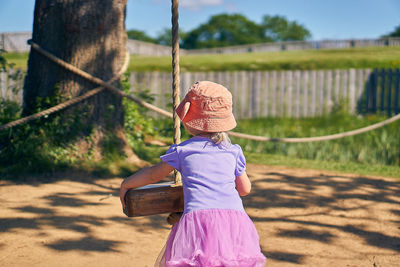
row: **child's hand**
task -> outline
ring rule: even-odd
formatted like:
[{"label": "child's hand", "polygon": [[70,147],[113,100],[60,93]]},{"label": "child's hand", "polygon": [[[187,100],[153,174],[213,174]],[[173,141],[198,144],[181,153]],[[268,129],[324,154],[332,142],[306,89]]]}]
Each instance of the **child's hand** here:
[{"label": "child's hand", "polygon": [[125,195],[128,190],[129,189],[127,189],[121,185],[120,191],[119,193],[120,199],[123,209],[124,211],[125,209]]}]

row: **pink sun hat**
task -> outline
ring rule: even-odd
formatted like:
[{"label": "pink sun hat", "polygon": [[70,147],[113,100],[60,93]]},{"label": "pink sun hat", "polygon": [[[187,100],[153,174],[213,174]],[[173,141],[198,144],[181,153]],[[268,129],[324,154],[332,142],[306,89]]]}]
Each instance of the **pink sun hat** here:
[{"label": "pink sun hat", "polygon": [[228,89],[221,85],[220,84],[208,81],[201,81],[194,83],[183,100],[176,109],[177,114],[186,125],[194,129],[205,132],[223,132],[231,130],[236,127],[237,124],[232,112],[232,96]]}]

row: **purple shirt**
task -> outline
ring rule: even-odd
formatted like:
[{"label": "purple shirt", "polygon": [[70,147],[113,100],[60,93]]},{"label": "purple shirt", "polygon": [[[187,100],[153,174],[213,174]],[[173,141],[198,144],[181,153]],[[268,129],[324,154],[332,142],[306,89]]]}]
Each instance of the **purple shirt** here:
[{"label": "purple shirt", "polygon": [[172,145],[166,153],[166,154],[160,157],[162,161],[167,163],[173,167],[181,173],[184,193],[185,207],[185,213],[196,210],[205,209],[232,209],[245,211],[240,197],[235,187],[235,179],[244,173],[246,166],[245,158],[240,145],[229,145],[227,146],[217,145],[211,140],[205,137],[196,136],[178,145]]}]

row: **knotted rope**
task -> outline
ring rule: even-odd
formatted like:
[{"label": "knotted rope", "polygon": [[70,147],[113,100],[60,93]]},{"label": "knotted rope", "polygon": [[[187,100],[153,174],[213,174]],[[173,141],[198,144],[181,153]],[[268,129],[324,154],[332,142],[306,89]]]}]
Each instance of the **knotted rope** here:
[{"label": "knotted rope", "polygon": [[[173,107],[173,119],[174,137],[173,139],[175,144],[180,144],[180,138],[181,134],[180,129],[180,119],[175,112],[180,102],[180,97],[179,99],[180,91],[180,87],[179,89],[180,81],[179,54],[179,25],[178,21],[179,17],[178,8],[178,0],[172,0],[171,13],[172,11],[172,33],[171,31],[172,37],[172,67],[173,71],[172,76],[172,87],[173,95],[172,93]],[[174,175],[175,184],[180,186],[181,182],[181,177],[180,173],[175,170]]]},{"label": "knotted rope", "polygon": [[[14,127],[21,124],[26,123],[32,120],[38,119],[64,109],[68,107],[78,103],[88,98],[97,94],[105,89],[104,87],[97,87],[78,97],[73,98],[48,109],[42,111],[25,117],[17,120],[0,126],[0,131],[3,130]],[[121,77],[126,71],[128,67],[130,58],[129,52],[126,52],[124,63],[119,72],[111,79],[106,83],[112,83]]]}]

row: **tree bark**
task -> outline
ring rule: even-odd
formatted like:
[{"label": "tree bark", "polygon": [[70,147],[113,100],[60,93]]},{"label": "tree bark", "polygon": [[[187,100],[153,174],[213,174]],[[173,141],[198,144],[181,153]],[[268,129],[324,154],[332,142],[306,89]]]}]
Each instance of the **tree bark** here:
[{"label": "tree bark", "polygon": [[[32,40],[46,50],[67,62],[93,75],[106,81],[112,78],[120,70],[125,58],[127,38],[125,28],[126,0],[36,0],[35,5]],[[28,69],[23,92],[23,115],[34,113],[37,105],[36,101],[37,97],[55,96],[56,92],[66,98],[78,96],[96,87],[96,85],[66,70],[43,56],[31,48],[28,64]],[[102,151],[101,146],[105,136],[112,136],[118,140],[120,150],[134,161],[139,160],[128,147],[123,129],[124,115],[121,97],[106,90],[78,105],[85,108],[84,128],[80,131],[81,138],[76,143],[85,143],[86,137],[90,134],[95,147],[95,154],[101,158]],[[121,88],[121,81],[115,81],[114,85]],[[66,112],[71,114],[71,108]],[[84,151],[85,145],[80,146]]]}]

